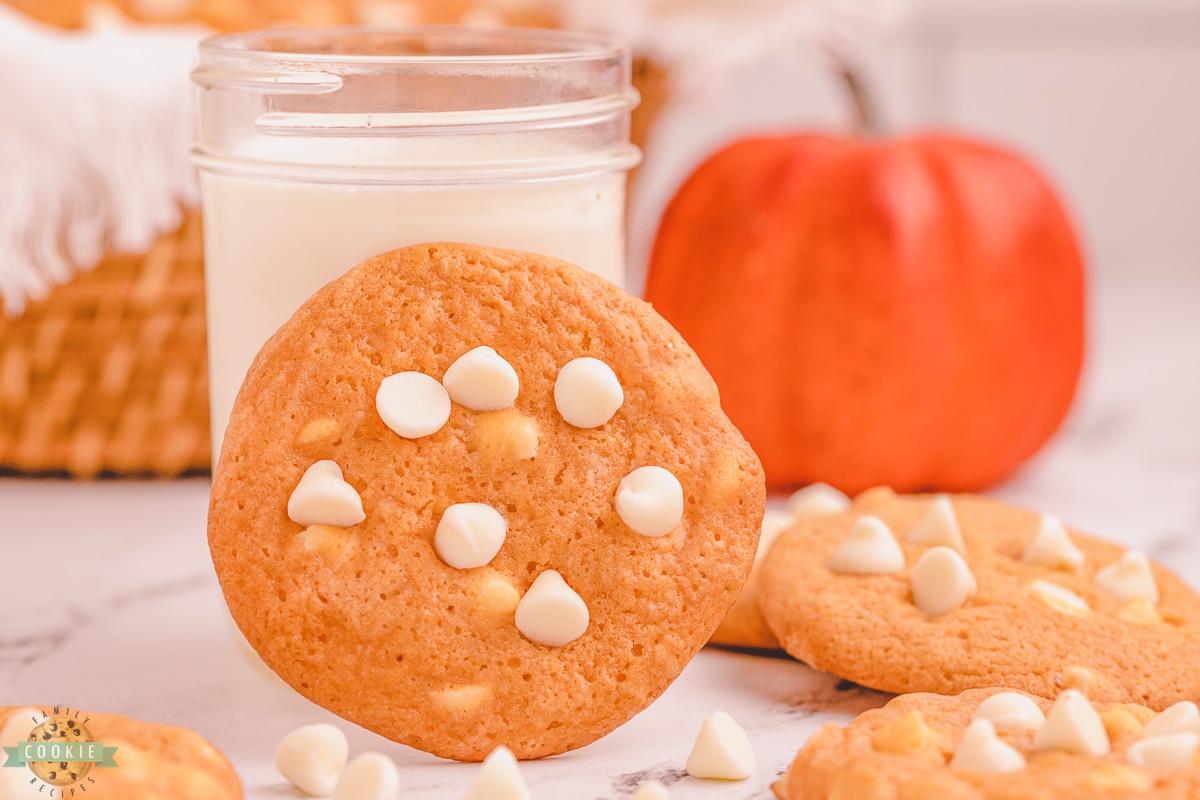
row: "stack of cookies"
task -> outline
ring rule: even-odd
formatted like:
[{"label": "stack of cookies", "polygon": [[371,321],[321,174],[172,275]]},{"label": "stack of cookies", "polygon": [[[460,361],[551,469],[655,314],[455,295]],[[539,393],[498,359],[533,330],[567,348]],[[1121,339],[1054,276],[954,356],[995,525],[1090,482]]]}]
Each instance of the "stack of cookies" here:
[{"label": "stack of cookies", "polygon": [[1138,553],[1066,528],[1058,519],[977,496],[901,496],[879,488],[852,501],[817,486],[793,499],[793,516],[761,559],[749,586],[716,638],[724,644],[779,648],[814,667],[870,688],[905,695],[841,728],[830,724],[811,737],[776,788],[779,798],[882,797],[939,795],[949,797],[1055,797],[1126,796],[1152,791],[1158,796],[1195,797],[1200,791],[1200,713],[1192,700],[1200,696],[1196,643],[1200,625],[1200,597],[1172,573]]}]

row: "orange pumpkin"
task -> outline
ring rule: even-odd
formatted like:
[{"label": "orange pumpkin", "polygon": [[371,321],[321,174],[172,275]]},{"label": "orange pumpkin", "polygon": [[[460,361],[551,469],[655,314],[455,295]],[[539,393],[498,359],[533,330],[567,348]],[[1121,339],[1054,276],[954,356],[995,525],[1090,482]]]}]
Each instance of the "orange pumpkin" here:
[{"label": "orange pumpkin", "polygon": [[781,489],[820,480],[852,493],[882,483],[899,490],[979,490],[1006,478],[1046,442],[1063,420],[1075,393],[1084,354],[1085,324],[1084,265],[1072,224],[1052,189],[1033,167],[1010,151],[964,138],[930,134],[895,140],[799,135],[738,141],[714,155],[686,181],[663,214],[648,269],[645,295],[697,351],[721,388],[723,407],[761,456],[770,488]]}]

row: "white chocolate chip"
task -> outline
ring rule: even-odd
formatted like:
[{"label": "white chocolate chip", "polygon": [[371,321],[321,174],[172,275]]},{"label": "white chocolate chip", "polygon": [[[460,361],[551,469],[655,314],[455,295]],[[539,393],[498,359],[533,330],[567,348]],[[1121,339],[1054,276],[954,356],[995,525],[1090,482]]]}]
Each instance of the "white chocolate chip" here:
[{"label": "white chocolate chip", "polygon": [[1123,705],[1116,705],[1099,712],[1100,716],[1111,741],[1141,738],[1144,726],[1140,718]]},{"label": "white chocolate chip", "polygon": [[829,568],[838,572],[858,574],[889,574],[899,572],[905,565],[904,554],[888,526],[879,518],[872,516],[864,516],[855,521],[850,533],[834,552],[828,563]]},{"label": "white chocolate chip", "polygon": [[1098,683],[1098,677],[1095,672],[1086,667],[1078,665],[1072,665],[1064,668],[1062,681],[1064,688],[1075,689],[1084,695],[1090,697]]},{"label": "white chocolate chip", "polygon": [[689,775],[701,779],[743,780],[749,777],[756,769],[756,760],[750,741],[744,730],[725,712],[717,711],[706,718],[686,762],[686,769]]},{"label": "white chocolate chip", "polygon": [[615,506],[618,514],[628,527],[640,534],[653,537],[663,536],[676,528],[682,520],[684,505],[683,489],[679,481],[670,471],[658,466],[644,466],[635,469],[620,481],[615,498]]},{"label": "white chocolate chip", "polygon": [[435,433],[443,427],[449,418],[451,407],[450,398],[442,384],[424,373],[410,371],[394,374],[383,379],[376,394],[376,409],[383,422],[398,435],[407,439],[415,439]]},{"label": "white chocolate chip", "polygon": [[1058,518],[1045,513],[1040,520],[1038,532],[1024,552],[1023,560],[1027,563],[1042,565],[1058,569],[1071,569],[1082,565],[1085,559],[1083,554],[1072,541],[1065,527]]},{"label": "white chocolate chip", "polygon": [[921,520],[906,538],[908,542],[917,544],[948,547],[962,554],[966,554],[966,547],[950,499],[945,496],[939,496],[932,501]]},{"label": "white chocolate chip", "polygon": [[530,800],[531,795],[520,772],[517,760],[511,750],[503,746],[497,746],[485,759],[462,800]]},{"label": "white chocolate chip", "polygon": [[648,780],[639,785],[635,792],[631,795],[630,800],[669,800],[669,794],[667,788],[662,782],[655,780]]},{"label": "white chocolate chip", "polygon": [[771,546],[781,533],[796,522],[796,518],[786,511],[773,508],[766,508],[761,526],[761,530],[754,561],[755,566],[761,564]]},{"label": "white chocolate chip", "polygon": [[805,487],[792,494],[786,501],[786,509],[795,519],[800,519],[832,515],[845,512],[851,508],[851,500],[843,493],[827,484],[818,482]]},{"label": "white chocolate chip", "polygon": [[1157,604],[1159,597],[1159,591],[1149,562],[1145,555],[1137,551],[1132,550],[1127,552],[1116,562],[1097,571],[1094,578],[1095,586],[1121,600],[1128,600],[1139,596],[1153,604]]},{"label": "white chocolate chip", "polygon": [[339,775],[346,766],[348,754],[348,741],[342,730],[331,724],[322,723],[297,728],[284,737],[275,750],[275,764],[280,774],[298,789],[307,794],[319,797],[329,796],[333,791]]},{"label": "white chocolate chip", "polygon": [[475,595],[481,611],[487,614],[498,617],[507,617],[513,614],[520,600],[520,593],[507,579],[498,574],[493,574],[482,577],[475,586]]},{"label": "white chocolate chip", "polygon": [[490,686],[483,684],[468,684],[470,685],[450,686],[429,692],[430,699],[438,706],[446,711],[457,712],[471,712],[476,710],[493,694]]},{"label": "white chocolate chip", "polygon": [[331,559],[337,559],[343,556],[355,542],[353,535],[345,528],[335,526],[319,525],[310,525],[298,534],[298,541],[303,549],[307,552],[316,552]]},{"label": "white chocolate chip", "polygon": [[978,707],[972,716],[972,720],[986,719],[992,722],[995,728],[1003,730],[1037,730],[1045,721],[1045,715],[1037,703],[1027,696],[1013,692],[1001,692],[985,699]]},{"label": "white chocolate chip", "polygon": [[871,746],[875,751],[903,755],[911,755],[937,752],[940,760],[940,749],[941,735],[927,724],[923,716],[919,711],[914,710],[906,713],[888,724],[877,729],[871,737]]},{"label": "white chocolate chip", "polygon": [[1165,709],[1146,724],[1144,730],[1144,736],[1148,738],[1178,732],[1189,732],[1200,734],[1200,709],[1194,701],[1180,701]]},{"label": "white chocolate chip", "polygon": [[1148,791],[1153,784],[1153,780],[1141,770],[1122,764],[1108,764],[1092,771],[1084,780],[1081,786],[1091,792],[1107,797],[1126,797]]},{"label": "white chocolate chip", "polygon": [[998,738],[993,723],[987,719],[976,719],[966,728],[956,751],[949,764],[950,768],[970,771],[985,774],[1007,774],[1025,769],[1026,761],[1019,751]]},{"label": "white chocolate chip", "polygon": [[1154,605],[1142,597],[1134,597],[1122,604],[1117,611],[1117,617],[1122,620],[1134,624],[1152,626],[1163,625],[1164,621]]},{"label": "white chocolate chip", "polygon": [[588,626],[590,619],[589,611],[586,604],[574,590],[570,588],[560,574],[554,570],[547,570],[539,574],[518,604],[515,613],[515,625],[524,636],[532,641],[552,647],[561,647],[582,636]]},{"label": "white chocolate chip", "polygon": [[911,579],[914,602],[925,614],[938,615],[960,607],[977,591],[976,581],[965,561],[959,553],[949,547],[938,545],[927,550],[918,560],[914,567]]},{"label": "white chocolate chip", "polygon": [[367,752],[358,756],[347,766],[338,779],[333,794],[333,800],[395,800],[399,797],[400,782],[398,769],[391,758],[376,752]]},{"label": "white chocolate chip", "polygon": [[452,401],[476,411],[492,411],[511,407],[519,394],[519,379],[513,367],[490,346],[480,346],[469,351],[457,359],[445,372],[442,383]]},{"label": "white chocolate chip", "polygon": [[853,507],[866,509],[889,505],[895,502],[897,495],[893,489],[885,485],[879,485],[864,490],[854,497],[852,503]]},{"label": "white chocolate chip", "polygon": [[1035,580],[1029,584],[1028,590],[1031,596],[1046,605],[1056,610],[1066,613],[1083,615],[1090,612],[1090,607],[1085,600],[1073,592],[1052,582],[1041,580]]},{"label": "white chocolate chip", "polygon": [[1048,713],[1045,723],[1035,733],[1032,745],[1033,750],[1062,750],[1079,755],[1102,756],[1110,751],[1109,738],[1101,718],[1084,694],[1072,688],[1061,692]]},{"label": "white chocolate chip", "polygon": [[500,460],[529,460],[536,456],[539,442],[537,422],[532,417],[514,409],[506,409],[475,415],[468,442],[468,451],[481,454],[484,458]]},{"label": "white chocolate chip", "polygon": [[344,480],[341,468],[332,460],[321,460],[308,467],[289,498],[287,508],[289,519],[302,526],[321,525],[345,527],[361,523],[366,517],[359,493]]},{"label": "white chocolate chip", "polygon": [[443,513],[434,537],[434,549],[443,562],[456,569],[469,569],[486,565],[496,556],[505,541],[508,524],[498,511],[489,505],[481,503],[457,503],[447,507]]},{"label": "white chocolate chip", "polygon": [[1145,738],[1129,745],[1126,750],[1126,760],[1133,766],[1163,769],[1178,769],[1190,766],[1200,746],[1200,734],[1190,731],[1180,731]]},{"label": "white chocolate chip", "polygon": [[620,408],[624,400],[623,389],[614,371],[605,362],[589,357],[581,357],[570,361],[560,369],[554,387],[554,396],[557,409],[567,423],[578,428],[594,428],[606,424]]},{"label": "white chocolate chip", "polygon": [[342,423],[332,417],[323,417],[312,420],[304,426],[296,438],[296,444],[305,445],[335,440],[342,432]]}]

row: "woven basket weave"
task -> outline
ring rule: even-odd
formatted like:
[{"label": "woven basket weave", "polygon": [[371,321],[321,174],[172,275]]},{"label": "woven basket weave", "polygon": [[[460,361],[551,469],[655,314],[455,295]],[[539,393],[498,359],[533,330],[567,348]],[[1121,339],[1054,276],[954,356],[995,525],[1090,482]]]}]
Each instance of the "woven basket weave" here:
[{"label": "woven basket weave", "polygon": [[198,212],[191,211],[177,231],[159,238],[145,254],[114,254],[30,306],[17,318],[0,317],[0,468],[33,473],[64,473],[81,477],[103,474],[171,476],[209,470],[210,456],[201,221]]},{"label": "woven basket weave", "polygon": [[[178,230],[158,238],[148,253],[112,255],[11,319],[0,313],[0,472],[71,475],[78,478],[105,475],[169,477],[208,471],[211,466],[204,297],[202,228],[199,211],[191,210]],[[661,68],[640,57],[634,61],[634,83],[643,98],[632,119],[632,141],[642,147],[652,121],[667,98],[668,78]]]}]

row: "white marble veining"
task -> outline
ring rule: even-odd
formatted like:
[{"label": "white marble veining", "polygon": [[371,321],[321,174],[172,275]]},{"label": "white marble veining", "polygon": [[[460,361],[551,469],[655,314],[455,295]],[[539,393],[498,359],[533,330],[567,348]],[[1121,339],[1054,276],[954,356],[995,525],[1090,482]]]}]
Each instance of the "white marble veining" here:
[{"label": "white marble veining", "polygon": [[[208,483],[201,480],[160,483],[75,483],[3,479],[0,487],[0,704],[63,704],[182,725],[201,731],[230,756],[250,798],[299,798],[272,767],[272,751],[282,735],[298,725],[334,719],[249,663],[235,640],[208,557],[204,536]],[[1094,287],[1092,351],[1082,395],[1062,434],[1026,469],[994,494],[1056,514],[1070,525],[1137,546],[1200,587],[1200,314],[1200,273],[1142,270],[1101,277]],[[599,742],[573,753],[521,765],[535,798],[625,798],[642,778],[655,777],[670,785],[672,798],[770,798],[769,787],[816,725],[883,702],[884,696],[845,685],[790,660],[706,650],[650,709]],[[758,754],[759,769],[751,779],[737,783],[701,781],[684,776],[685,758],[704,717],[718,708],[730,713],[745,727]],[[375,748],[395,758],[402,772],[404,798],[461,797],[477,767],[445,761],[396,745],[345,723],[353,754]]]}]

